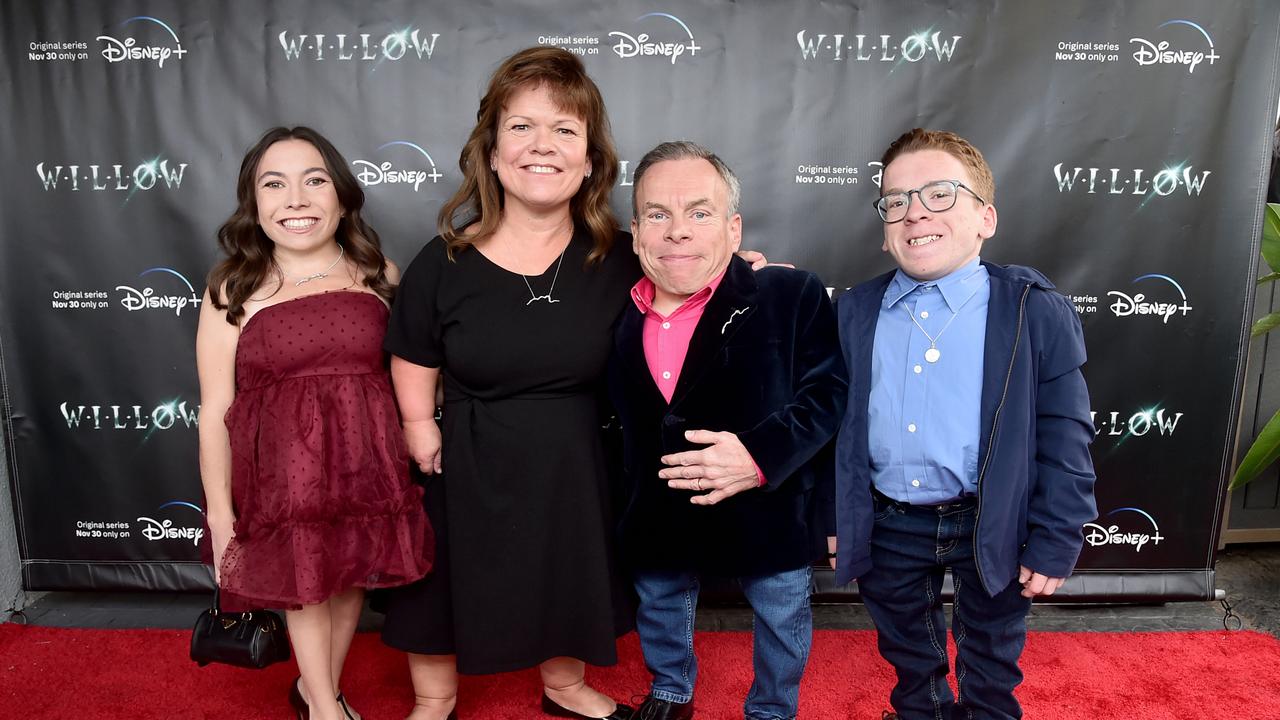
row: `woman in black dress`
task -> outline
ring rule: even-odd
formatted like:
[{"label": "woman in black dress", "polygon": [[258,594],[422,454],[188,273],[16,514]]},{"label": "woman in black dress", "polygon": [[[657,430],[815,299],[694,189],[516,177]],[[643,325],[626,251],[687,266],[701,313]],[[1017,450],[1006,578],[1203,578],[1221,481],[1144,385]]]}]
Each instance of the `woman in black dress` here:
[{"label": "woman in black dress", "polygon": [[[584,684],[585,663],[608,665],[616,663],[615,639],[634,621],[612,557],[612,524],[596,397],[610,347],[612,325],[642,272],[608,205],[619,167],[601,94],[578,58],[563,50],[543,46],[516,53],[495,71],[459,163],[465,180],[439,215],[439,233],[405,270],[385,342],[410,454],[428,479],[427,503],[438,538],[435,571],[423,581],[390,594],[383,641],[407,652],[416,696],[411,720],[454,718],[458,673],[485,674],[539,666],[544,684],[543,712],[563,717],[630,718],[631,710]],[[442,428],[436,425],[434,387],[443,374]]]}]

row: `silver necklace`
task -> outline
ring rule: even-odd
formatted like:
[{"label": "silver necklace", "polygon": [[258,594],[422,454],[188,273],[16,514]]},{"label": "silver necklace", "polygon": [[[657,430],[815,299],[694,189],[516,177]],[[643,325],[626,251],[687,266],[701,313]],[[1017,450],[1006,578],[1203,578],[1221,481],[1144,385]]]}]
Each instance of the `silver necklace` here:
[{"label": "silver necklace", "polygon": [[327,278],[330,271],[343,259],[345,252],[345,248],[339,244],[340,250],[340,255],[329,266],[322,271],[301,278],[296,280],[295,287],[300,286],[313,280]]},{"label": "silver necklace", "polygon": [[532,289],[528,277],[522,273],[520,274],[526,285],[532,298],[526,302],[527,306],[539,300],[546,300],[549,304],[562,302],[553,298],[552,295],[559,271],[564,255],[567,250],[567,245],[560,255],[556,265],[556,269],[550,287],[546,295],[536,295]]},{"label": "silver necklace", "polygon": [[931,336],[923,327],[916,318],[913,312],[908,308],[904,302],[901,307],[907,312],[913,323],[925,336],[930,342],[930,346],[924,353],[925,360],[930,363],[936,363],[940,358],[941,354],[936,346],[937,342],[950,325],[958,315],[958,312],[953,312],[952,316],[936,336]]}]

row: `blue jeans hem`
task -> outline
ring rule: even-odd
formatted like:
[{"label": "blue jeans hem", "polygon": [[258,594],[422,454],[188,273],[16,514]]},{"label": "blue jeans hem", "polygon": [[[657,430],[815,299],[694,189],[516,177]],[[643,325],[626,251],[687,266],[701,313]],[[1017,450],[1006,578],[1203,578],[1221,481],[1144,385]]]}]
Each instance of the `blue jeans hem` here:
[{"label": "blue jeans hem", "polygon": [[683,704],[689,703],[692,699],[692,695],[684,695],[653,689],[650,694],[654,698],[658,700]]}]

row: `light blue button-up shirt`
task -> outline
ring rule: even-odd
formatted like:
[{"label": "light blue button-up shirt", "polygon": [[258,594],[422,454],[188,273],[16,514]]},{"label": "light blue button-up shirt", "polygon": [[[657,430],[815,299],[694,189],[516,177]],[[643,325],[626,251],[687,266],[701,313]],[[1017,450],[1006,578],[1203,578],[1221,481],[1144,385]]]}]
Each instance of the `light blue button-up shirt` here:
[{"label": "light blue button-up shirt", "polygon": [[[919,506],[942,503],[977,493],[977,484],[983,359],[990,285],[987,271],[977,258],[937,281],[918,282],[899,270],[885,291],[874,336],[868,430],[872,479],[877,490],[894,499]],[[931,344],[931,335],[940,354],[933,364],[925,358]]]}]

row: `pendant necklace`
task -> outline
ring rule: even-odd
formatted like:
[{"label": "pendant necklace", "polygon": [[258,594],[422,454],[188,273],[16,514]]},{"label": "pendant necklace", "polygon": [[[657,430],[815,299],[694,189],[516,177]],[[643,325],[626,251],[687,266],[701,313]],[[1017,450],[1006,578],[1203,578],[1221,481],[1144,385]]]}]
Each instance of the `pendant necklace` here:
[{"label": "pendant necklace", "polygon": [[553,298],[552,295],[564,255],[567,250],[567,245],[559,257],[550,287],[545,295],[538,295],[534,293],[528,278],[522,273],[520,274],[526,285],[531,297],[526,303],[527,306],[539,300],[545,300],[550,304],[562,302]]},{"label": "pendant necklace", "polygon": [[329,266],[322,271],[297,279],[294,286],[297,287],[314,280],[327,278],[330,271],[343,259],[345,252],[345,248],[339,244],[340,252],[338,258],[333,261]]},{"label": "pendant necklace", "polygon": [[923,327],[916,318],[913,312],[903,303],[902,307],[908,314],[916,328],[920,330],[930,342],[930,347],[924,352],[924,357],[927,362],[932,364],[937,363],[940,358],[941,354],[936,346],[938,341],[942,335],[959,314],[954,311],[952,316],[935,337],[930,335]]}]

